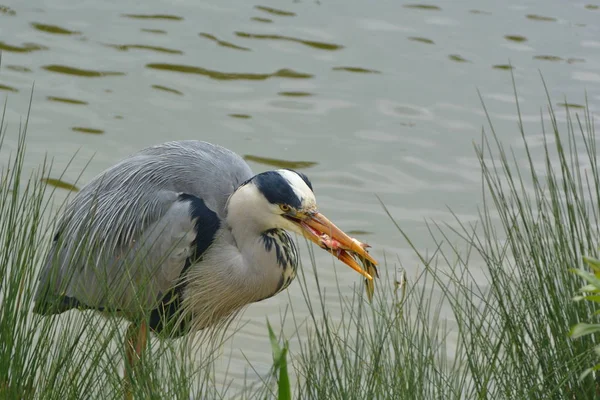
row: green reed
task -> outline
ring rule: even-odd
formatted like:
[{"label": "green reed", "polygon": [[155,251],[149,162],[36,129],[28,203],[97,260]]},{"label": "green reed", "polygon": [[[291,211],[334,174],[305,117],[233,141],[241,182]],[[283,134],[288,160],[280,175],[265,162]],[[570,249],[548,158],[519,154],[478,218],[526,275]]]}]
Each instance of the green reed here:
[{"label": "green reed", "polygon": [[[569,330],[575,323],[595,318],[593,304],[571,300],[583,282],[569,270],[582,264],[582,255],[597,256],[599,241],[600,183],[596,159],[595,135],[592,115],[587,106],[582,115],[575,115],[567,108],[567,122],[560,125],[548,96],[548,106],[539,119],[545,140],[539,152],[529,146],[518,102],[516,111],[525,154],[520,158],[510,149],[504,147],[487,111],[489,126],[483,132],[481,144],[475,146],[482,174],[482,198],[478,223],[466,225],[457,218],[454,225],[429,224],[434,250],[430,256],[413,246],[409,234],[398,228],[420,259],[422,273],[409,283],[405,298],[401,303],[394,298],[394,276],[382,280],[374,306],[367,306],[361,295],[345,300],[343,307],[343,323],[336,323],[323,307],[321,318],[313,317],[310,335],[302,339],[301,351],[291,355],[300,380],[295,392],[297,398],[381,399],[435,399],[595,398],[600,389],[592,373],[580,379],[581,373],[597,363],[593,337],[569,338]],[[484,282],[477,282],[472,271],[483,263]],[[316,302],[306,295],[308,304]],[[324,306],[322,302],[310,310]]]},{"label": "green reed", "polygon": [[[332,311],[320,283],[313,257],[307,265],[315,271],[314,282],[302,270],[298,280],[310,312],[305,320],[291,312],[297,331],[297,342],[280,345],[269,325],[268,331],[273,348],[274,370],[257,385],[250,382],[242,393],[235,393],[225,384],[218,383],[212,362],[219,356],[219,343],[198,350],[190,338],[175,340],[152,339],[137,368],[131,389],[134,398],[165,399],[215,398],[382,399],[440,399],[595,398],[597,389],[594,372],[580,378],[582,372],[597,363],[594,335],[569,338],[569,328],[581,321],[594,322],[594,303],[571,301],[583,281],[568,270],[581,266],[582,256],[598,257],[600,188],[593,121],[588,107],[580,116],[567,111],[567,123],[559,123],[551,104],[540,118],[545,140],[541,151],[529,147],[523,124],[519,124],[526,156],[520,158],[503,146],[491,121],[475,149],[482,173],[482,201],[477,224],[468,225],[457,219],[453,226],[430,223],[433,250],[429,255],[412,246],[421,263],[418,275],[406,278],[403,272],[386,269],[396,263],[384,259],[373,304],[368,303],[361,287],[339,299],[339,313]],[[46,161],[31,173],[24,170],[27,121],[18,129],[17,145],[9,161],[0,163],[0,398],[54,399],[115,398],[123,397],[123,336],[127,326],[120,318],[104,317],[90,311],[75,311],[45,318],[31,312],[39,268],[54,232],[56,211],[48,212],[53,193],[42,180],[50,178],[51,164]],[[484,264],[484,283],[477,282],[472,272],[474,265]],[[0,122],[0,150],[7,134],[3,113]],[[398,227],[399,237],[411,244],[410,234]],[[318,286],[319,297],[309,296],[308,286]]]}]

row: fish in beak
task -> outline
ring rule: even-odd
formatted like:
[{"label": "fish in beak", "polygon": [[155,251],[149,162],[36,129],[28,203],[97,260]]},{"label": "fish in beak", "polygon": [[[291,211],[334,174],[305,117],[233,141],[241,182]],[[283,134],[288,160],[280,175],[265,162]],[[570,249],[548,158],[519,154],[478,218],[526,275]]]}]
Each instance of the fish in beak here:
[{"label": "fish in beak", "polygon": [[[378,263],[366,250],[369,246],[349,236],[341,230],[321,213],[315,211],[306,213],[299,212],[292,216],[285,216],[290,220],[300,227],[303,236],[329,252],[341,261],[366,278],[368,283],[373,280],[373,272],[377,275],[377,270],[375,267]],[[356,261],[354,257],[355,255],[367,266],[364,270]]]}]

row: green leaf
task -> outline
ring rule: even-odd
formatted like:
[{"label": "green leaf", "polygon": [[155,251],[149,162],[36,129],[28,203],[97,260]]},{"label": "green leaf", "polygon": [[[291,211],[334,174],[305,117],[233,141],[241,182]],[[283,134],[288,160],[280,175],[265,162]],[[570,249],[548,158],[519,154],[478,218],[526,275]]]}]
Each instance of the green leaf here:
[{"label": "green leaf", "polygon": [[597,289],[595,286],[591,285],[586,285],[579,289],[582,292],[595,293],[600,292],[600,289]]},{"label": "green leaf", "polygon": [[281,354],[281,358],[279,374],[278,389],[278,400],[292,400],[291,387],[287,368],[287,364],[286,357],[288,350],[288,346],[287,341]]},{"label": "green leaf", "polygon": [[582,336],[587,335],[598,332],[600,331],[600,324],[595,324],[579,323],[571,328],[569,335],[573,338],[578,338]]},{"label": "green leaf", "polygon": [[571,269],[571,273],[572,272],[580,276],[586,280],[590,284],[594,286],[594,289],[600,289],[600,279],[593,274],[589,272],[582,269]]},{"label": "green leaf", "polygon": [[586,369],[579,377],[579,379],[580,381],[584,379],[589,373],[594,372],[600,370],[600,364],[598,364],[593,367]]},{"label": "green leaf", "polygon": [[291,387],[288,373],[286,357],[288,350],[288,343],[286,340],[282,349],[273,330],[267,318],[267,323],[273,356],[273,367],[276,375],[278,371],[278,400],[292,400],[291,391]]},{"label": "green leaf", "polygon": [[588,368],[581,373],[579,377],[579,381],[583,381],[592,371],[593,373],[593,368]]},{"label": "green leaf", "polygon": [[595,302],[600,303],[600,295],[589,295],[587,296],[581,296],[583,300],[591,301]]},{"label": "green leaf", "polygon": [[597,259],[592,257],[583,256],[583,261],[596,272],[600,272],[600,260]]},{"label": "green leaf", "polygon": [[267,325],[269,333],[269,336],[271,344],[273,357],[274,366],[278,369],[282,351],[272,328],[267,318]]}]

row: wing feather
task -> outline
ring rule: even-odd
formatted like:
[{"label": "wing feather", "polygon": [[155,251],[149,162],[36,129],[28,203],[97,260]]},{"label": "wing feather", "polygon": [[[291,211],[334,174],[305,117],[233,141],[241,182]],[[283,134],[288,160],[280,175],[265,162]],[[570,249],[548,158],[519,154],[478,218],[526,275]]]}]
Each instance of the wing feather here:
[{"label": "wing feather", "polygon": [[[36,302],[38,311],[52,304],[80,305],[91,308],[107,308],[123,310],[152,309],[175,284],[190,258],[200,257],[213,240],[226,212],[225,202],[238,185],[252,176],[250,168],[238,155],[221,147],[198,141],[168,142],[143,150],[102,173],[82,189],[67,208],[58,226],[58,230],[42,271]],[[65,311],[59,307],[48,312]],[[65,303],[64,298],[76,300]]]}]

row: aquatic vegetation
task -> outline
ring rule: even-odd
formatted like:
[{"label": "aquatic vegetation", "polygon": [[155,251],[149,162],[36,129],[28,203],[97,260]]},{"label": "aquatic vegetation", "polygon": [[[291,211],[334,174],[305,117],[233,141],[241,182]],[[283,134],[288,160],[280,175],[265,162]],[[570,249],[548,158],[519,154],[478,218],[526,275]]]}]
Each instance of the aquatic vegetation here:
[{"label": "aquatic vegetation", "polygon": [[[587,301],[595,303],[600,303],[600,260],[584,256],[582,261],[593,271],[591,272],[584,268],[574,269],[570,270],[582,278],[588,283],[584,286],[579,289],[580,294],[573,299],[576,301]],[[570,336],[575,339],[585,336],[592,335],[600,332],[600,324],[590,324],[585,322],[581,322],[571,327]],[[580,375],[584,378],[591,373],[600,370],[600,362],[594,366],[587,369]],[[594,348],[595,354],[600,354],[600,344],[596,344]]]},{"label": "aquatic vegetation", "polygon": [[[562,108],[567,122],[560,123],[548,97],[548,110],[542,119],[543,143],[533,148],[521,120],[520,105],[516,103],[524,158],[504,147],[486,109],[489,124],[475,150],[482,173],[482,197],[477,224],[468,224],[457,218],[454,225],[441,225],[432,220],[429,226],[434,249],[429,253],[414,247],[409,234],[398,225],[398,238],[407,242],[419,259],[419,272],[407,277],[400,262],[390,257],[381,263],[380,278],[371,305],[360,282],[336,304],[327,294],[314,259],[305,260],[297,279],[310,312],[305,320],[294,314],[293,303],[282,320],[297,332],[278,340],[270,324],[266,323],[273,354],[273,366],[260,382],[248,382],[240,392],[215,378],[213,364],[221,341],[201,350],[186,339],[174,341],[153,339],[131,385],[135,398],[337,398],[426,399],[501,398],[594,398],[596,388],[594,373],[582,374],[597,363],[594,338],[584,326],[568,331],[576,322],[594,319],[594,301],[571,301],[582,284],[581,277],[569,271],[581,267],[583,256],[589,261],[597,258],[600,234],[600,175],[597,164],[594,124],[589,108]],[[44,162],[30,175],[23,170],[27,123],[17,134],[15,151],[0,166],[0,300],[0,398],[115,398],[123,396],[121,336],[124,330],[117,318],[104,318],[89,312],[70,312],[53,319],[32,315],[30,309],[35,288],[36,270],[51,238],[56,211],[48,212],[56,187],[45,183],[68,181]],[[9,135],[1,128],[0,147]],[[481,264],[483,279],[474,275]]]}]

